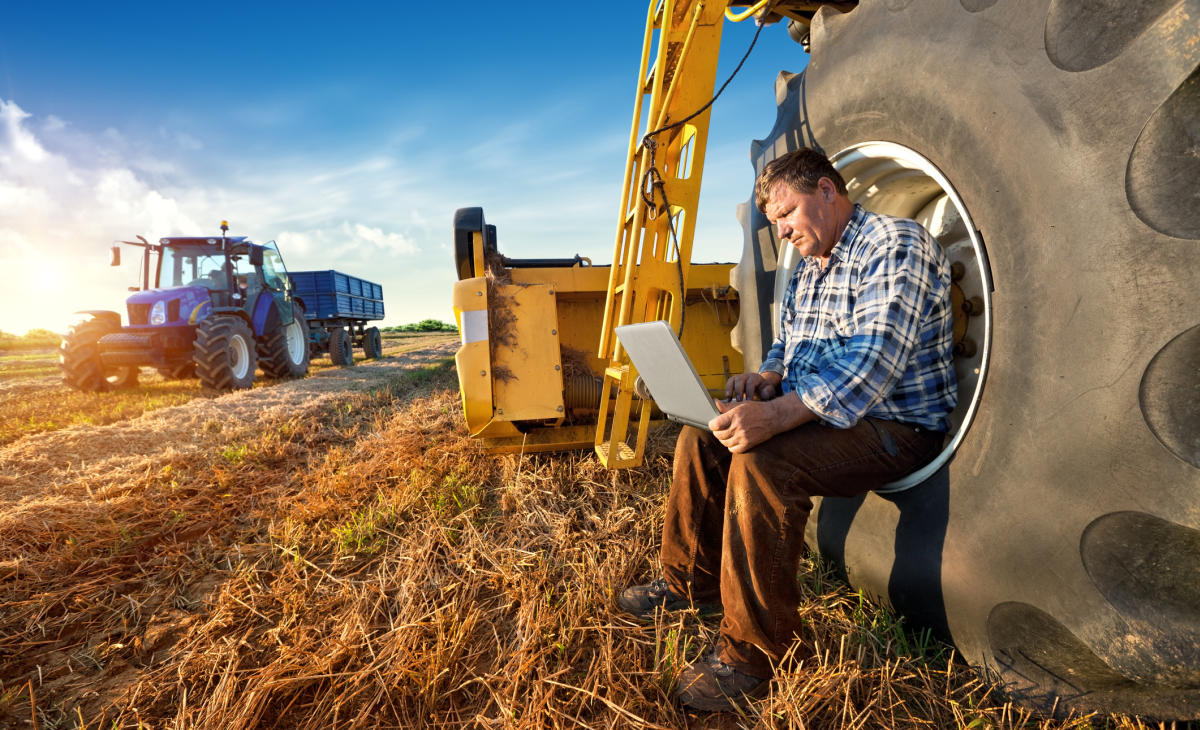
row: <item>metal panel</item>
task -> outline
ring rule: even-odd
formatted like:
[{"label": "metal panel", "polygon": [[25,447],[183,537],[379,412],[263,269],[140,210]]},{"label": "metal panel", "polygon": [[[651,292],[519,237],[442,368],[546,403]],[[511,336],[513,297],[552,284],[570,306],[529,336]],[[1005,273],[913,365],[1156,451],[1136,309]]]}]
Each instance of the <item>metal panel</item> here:
[{"label": "metal panel", "polygon": [[[552,288],[544,285],[527,286],[502,286],[496,288],[514,301],[510,311],[515,317],[515,346],[497,348],[493,370],[493,386],[497,420],[508,421],[556,419],[564,417],[564,409],[556,301]],[[495,376],[495,372],[506,367],[512,376],[504,379]]]}]

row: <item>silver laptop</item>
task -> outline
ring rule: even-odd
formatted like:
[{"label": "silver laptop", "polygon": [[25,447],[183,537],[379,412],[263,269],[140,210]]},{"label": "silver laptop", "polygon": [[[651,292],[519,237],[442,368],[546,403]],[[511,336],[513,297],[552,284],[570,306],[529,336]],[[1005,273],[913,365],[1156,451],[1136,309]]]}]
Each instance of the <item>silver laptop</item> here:
[{"label": "silver laptop", "polygon": [[632,360],[658,406],[670,419],[708,431],[708,422],[720,414],[712,398],[671,327],[664,320],[616,327],[615,332],[621,344]]}]

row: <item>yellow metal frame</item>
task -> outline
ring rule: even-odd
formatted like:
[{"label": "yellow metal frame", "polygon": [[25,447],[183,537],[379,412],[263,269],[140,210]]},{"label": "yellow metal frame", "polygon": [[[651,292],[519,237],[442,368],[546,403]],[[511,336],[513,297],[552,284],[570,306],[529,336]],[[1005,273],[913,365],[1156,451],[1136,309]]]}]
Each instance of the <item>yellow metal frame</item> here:
[{"label": "yellow metal frame", "polygon": [[[456,283],[452,300],[463,341],[456,358],[468,432],[491,453],[524,453],[594,448],[604,466],[614,469],[639,466],[657,412],[635,394],[637,373],[612,333],[617,325],[664,319],[677,329],[687,308],[683,345],[710,393],[722,393],[729,375],[743,371],[745,362],[729,340],[739,302],[729,278],[733,264],[691,264],[691,254],[709,124],[709,111],[656,136],[654,158],[670,208],[658,215],[658,205],[648,208],[637,189],[652,155],[641,143],[642,136],[689,116],[712,99],[726,0],[653,0],[648,11],[612,265],[506,269],[505,284],[490,283],[486,277],[485,232],[472,232],[469,256],[476,276]],[[599,383],[574,375],[568,390],[558,354],[570,348],[574,363],[583,352],[593,373],[603,373]],[[583,392],[596,394],[597,402],[578,405]],[[501,326],[506,346],[491,347]],[[644,110],[650,127],[639,129]],[[672,224],[678,237],[678,251],[671,235]]]},{"label": "yellow metal frame", "polygon": [[726,8],[725,13],[725,17],[732,22],[741,22],[760,12],[769,2],[769,0],[761,0],[747,10],[741,13],[734,13],[731,8]]},{"label": "yellow metal frame", "polygon": [[[633,447],[627,444],[637,372],[616,340],[613,329],[617,326],[662,319],[678,330],[686,296],[696,218],[711,110],[707,110],[686,124],[656,136],[658,144],[657,161],[671,209],[662,215],[648,208],[640,190],[643,174],[650,164],[651,153],[642,142],[642,136],[689,115],[709,101],[713,92],[726,2],[702,0],[652,0],[648,11],[613,255],[598,353],[611,361],[606,369],[594,449],[607,468],[622,468],[641,465],[648,431],[649,409],[642,408]],[[653,125],[643,132],[641,123],[646,95],[650,97],[647,118]],[[675,223],[679,249],[675,252],[671,227]],[[614,402],[609,393],[614,386],[617,394]]]}]

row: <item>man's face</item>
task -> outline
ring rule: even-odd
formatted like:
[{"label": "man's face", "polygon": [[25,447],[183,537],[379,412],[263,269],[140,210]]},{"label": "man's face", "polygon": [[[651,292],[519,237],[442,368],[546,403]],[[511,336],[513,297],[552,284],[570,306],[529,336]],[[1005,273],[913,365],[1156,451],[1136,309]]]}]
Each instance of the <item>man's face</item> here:
[{"label": "man's face", "polygon": [[779,237],[794,246],[802,255],[824,258],[829,255],[837,241],[838,219],[835,203],[837,190],[827,178],[822,178],[812,194],[804,194],[781,183],[774,187],[764,211],[769,221],[777,227]]}]

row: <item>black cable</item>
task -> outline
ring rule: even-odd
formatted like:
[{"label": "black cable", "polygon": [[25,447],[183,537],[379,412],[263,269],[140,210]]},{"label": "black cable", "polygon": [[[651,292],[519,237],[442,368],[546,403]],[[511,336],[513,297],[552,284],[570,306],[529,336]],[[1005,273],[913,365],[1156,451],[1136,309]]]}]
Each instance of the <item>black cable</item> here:
[{"label": "black cable", "polygon": [[[760,23],[749,47],[736,68],[712,98],[699,109],[683,119],[647,133],[642,139],[643,146],[650,152],[650,163],[643,174],[640,182],[641,194],[651,220],[655,219],[659,213],[666,212],[668,216],[668,228],[675,251],[680,292],[680,325],[678,336],[682,341],[685,320],[686,300],[681,253],[673,218],[670,214],[670,205],[665,192],[664,182],[656,166],[656,154],[658,143],[653,137],[679,127],[703,113],[712,106],[740,71],[756,44],[766,23]],[[773,0],[766,5],[760,17],[765,20],[774,4]],[[653,198],[653,190],[657,190],[663,201],[661,208],[656,205]],[[669,20],[664,17],[664,26],[660,36],[660,44],[665,36]],[[682,67],[676,67],[676,73],[682,72]]]}]

